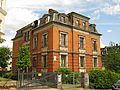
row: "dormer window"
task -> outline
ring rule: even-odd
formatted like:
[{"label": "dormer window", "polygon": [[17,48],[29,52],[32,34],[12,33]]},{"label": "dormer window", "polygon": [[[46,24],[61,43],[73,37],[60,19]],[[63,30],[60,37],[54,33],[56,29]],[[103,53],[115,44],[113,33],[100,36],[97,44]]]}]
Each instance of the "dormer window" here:
[{"label": "dormer window", "polygon": [[35,20],[32,24],[32,28],[36,28],[38,25],[38,20]]},{"label": "dormer window", "polygon": [[24,41],[26,42],[30,40],[30,31],[26,31],[24,34]]},{"label": "dormer window", "polygon": [[79,20],[76,20],[76,27],[79,27]]},{"label": "dormer window", "polygon": [[86,25],[85,26],[85,21],[83,21],[82,24],[82,29],[85,29]]},{"label": "dormer window", "polygon": [[46,20],[45,18],[45,23],[48,23],[50,20],[50,16],[47,16]]},{"label": "dormer window", "polygon": [[61,16],[60,19],[60,21],[64,23],[65,21],[65,17]]}]

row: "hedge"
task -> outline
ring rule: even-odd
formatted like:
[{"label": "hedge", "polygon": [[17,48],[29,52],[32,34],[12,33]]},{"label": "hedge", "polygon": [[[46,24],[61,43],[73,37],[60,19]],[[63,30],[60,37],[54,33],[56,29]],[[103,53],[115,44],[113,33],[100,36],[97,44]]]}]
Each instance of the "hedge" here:
[{"label": "hedge", "polygon": [[105,70],[96,70],[98,69],[91,71],[89,74],[89,79],[90,83],[89,87],[93,89],[93,88],[96,89],[110,89],[113,84],[118,80],[120,79],[120,74]]}]

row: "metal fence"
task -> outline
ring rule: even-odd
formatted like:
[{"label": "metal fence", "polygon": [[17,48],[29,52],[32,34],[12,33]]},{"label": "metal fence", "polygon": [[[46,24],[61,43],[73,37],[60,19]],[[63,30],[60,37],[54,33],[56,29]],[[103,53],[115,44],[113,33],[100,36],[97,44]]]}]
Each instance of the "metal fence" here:
[{"label": "metal fence", "polygon": [[25,89],[32,88],[42,88],[53,87],[57,87],[57,73],[49,72],[37,73],[39,72],[33,72],[29,73],[19,73],[18,76],[18,86],[19,90],[21,88],[27,88]]},{"label": "metal fence", "polygon": [[71,73],[69,74],[62,74],[62,88],[79,88],[83,85],[80,84],[82,84],[82,80],[81,73]]}]

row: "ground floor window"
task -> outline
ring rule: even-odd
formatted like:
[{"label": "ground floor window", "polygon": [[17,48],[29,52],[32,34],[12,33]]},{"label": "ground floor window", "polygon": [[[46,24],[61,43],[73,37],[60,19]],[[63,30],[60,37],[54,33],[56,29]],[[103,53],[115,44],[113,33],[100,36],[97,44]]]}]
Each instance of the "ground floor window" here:
[{"label": "ground floor window", "polygon": [[33,67],[37,67],[37,57],[33,57]]},{"label": "ground floor window", "polygon": [[85,67],[85,59],[84,61],[85,57],[84,56],[80,56],[80,67],[83,67],[81,68]]},{"label": "ground floor window", "polygon": [[60,64],[61,67],[66,67],[66,55],[61,55],[61,59]]},{"label": "ground floor window", "polygon": [[97,57],[93,57],[93,67],[97,67]]},{"label": "ground floor window", "polygon": [[42,55],[42,68],[47,68],[47,55]]}]

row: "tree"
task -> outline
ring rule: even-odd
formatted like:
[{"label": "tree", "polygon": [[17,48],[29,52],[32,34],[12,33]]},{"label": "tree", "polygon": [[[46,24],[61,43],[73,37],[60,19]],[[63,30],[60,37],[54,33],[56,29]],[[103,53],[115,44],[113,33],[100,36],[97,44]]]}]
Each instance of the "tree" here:
[{"label": "tree", "polygon": [[9,48],[7,47],[0,47],[0,66],[3,70],[4,69],[8,66],[9,63],[8,62],[11,57],[11,52]]},{"label": "tree", "polygon": [[110,47],[106,47],[107,49],[107,51],[105,57],[105,68],[114,72],[119,73],[120,73],[120,47],[117,43],[116,45],[112,43],[111,43]]},{"label": "tree", "polygon": [[2,43],[6,40],[5,39],[0,38],[0,43]]},{"label": "tree", "polygon": [[29,67],[31,66],[30,55],[29,50],[29,46],[28,45],[24,45],[20,48],[17,60],[17,64],[16,64],[18,68],[24,70]]}]

